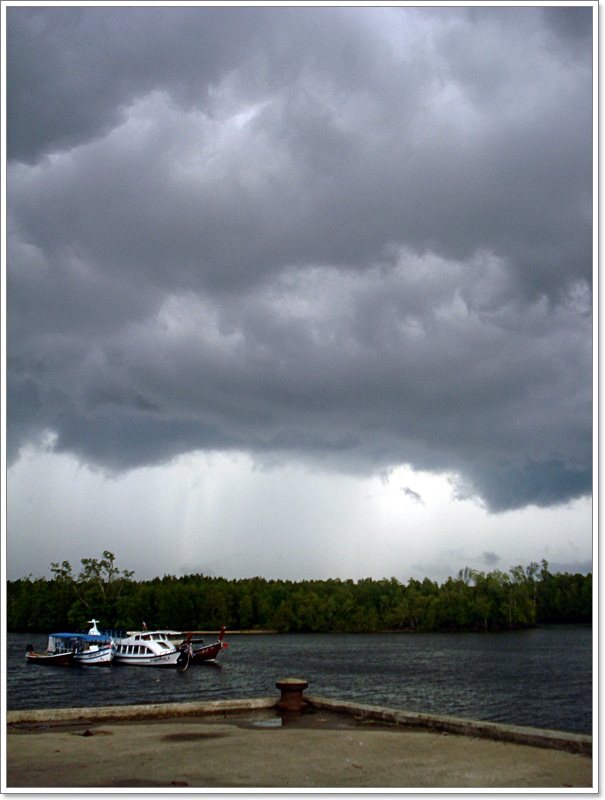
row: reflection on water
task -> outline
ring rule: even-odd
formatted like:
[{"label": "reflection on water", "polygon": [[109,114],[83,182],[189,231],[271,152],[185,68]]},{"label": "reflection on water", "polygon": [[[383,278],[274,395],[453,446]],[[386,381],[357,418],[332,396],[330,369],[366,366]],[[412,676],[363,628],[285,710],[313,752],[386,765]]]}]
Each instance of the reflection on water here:
[{"label": "reflection on water", "polygon": [[532,630],[490,634],[396,634],[252,636],[227,636],[230,647],[219,655],[220,666],[195,666],[182,673],[172,669],[124,666],[56,668],[25,664],[25,646],[31,642],[35,648],[44,649],[47,636],[7,635],[7,705],[8,709],[117,705],[280,696],[274,682],[292,675],[309,681],[307,694],[430,713],[451,715],[590,734],[592,730],[592,632],[589,626],[556,626]]}]

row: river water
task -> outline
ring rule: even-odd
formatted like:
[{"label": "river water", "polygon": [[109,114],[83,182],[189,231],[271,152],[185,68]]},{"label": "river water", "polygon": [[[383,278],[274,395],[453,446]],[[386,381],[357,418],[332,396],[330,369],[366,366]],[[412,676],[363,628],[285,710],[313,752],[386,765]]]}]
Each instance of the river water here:
[{"label": "river water", "polygon": [[27,664],[24,647],[31,642],[36,650],[44,650],[47,636],[8,633],[6,641],[6,692],[8,709],[77,707],[216,700],[279,696],[275,681],[288,677],[299,677],[310,683],[306,694],[422,712],[592,734],[592,631],[590,626],[551,626],[529,630],[486,634],[461,633],[451,634],[227,635],[228,648],[219,655],[219,665],[192,666],[182,674],[173,669],[124,666],[59,668]]}]

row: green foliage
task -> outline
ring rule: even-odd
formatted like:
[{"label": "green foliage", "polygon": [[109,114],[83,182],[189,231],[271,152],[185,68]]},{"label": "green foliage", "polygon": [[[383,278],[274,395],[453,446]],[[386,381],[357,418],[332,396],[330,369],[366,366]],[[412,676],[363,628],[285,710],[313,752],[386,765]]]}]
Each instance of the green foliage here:
[{"label": "green foliage", "polygon": [[92,617],[115,620],[117,613],[117,608],[121,595],[125,588],[132,580],[134,571],[119,571],[115,565],[115,555],[109,551],[104,551],[102,559],[86,558],[81,559],[82,568],[76,578],[73,573],[70,563],[66,561],[50,564],[56,586],[55,601],[51,604],[54,610],[58,606],[64,610],[68,606],[64,620],[70,626],[84,627]]},{"label": "green foliage", "polygon": [[440,586],[426,577],[422,582],[412,578],[405,585],[396,578],[376,580],[274,581],[257,577],[234,581],[197,574],[182,577],[166,576],[136,583],[131,571],[117,569],[113,553],[104,551],[101,559],[84,558],[77,577],[68,561],[51,564],[52,580],[25,578],[7,583],[7,626],[9,631],[44,632],[85,628],[92,616],[101,621],[101,627],[121,629],[159,628],[186,630],[218,629],[223,625],[232,630],[244,629],[271,630],[282,632],[366,632],[382,630],[421,631],[495,630],[541,624],[592,622],[592,575],[551,574],[546,561],[511,567],[508,574],[497,570],[486,574],[466,567],[454,578],[450,577]]}]

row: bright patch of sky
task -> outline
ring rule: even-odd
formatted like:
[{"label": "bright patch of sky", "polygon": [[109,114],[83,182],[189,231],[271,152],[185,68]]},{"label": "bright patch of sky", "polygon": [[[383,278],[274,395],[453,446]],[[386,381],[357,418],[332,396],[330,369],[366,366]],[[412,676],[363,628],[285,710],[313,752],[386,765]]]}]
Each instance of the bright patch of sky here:
[{"label": "bright patch of sky", "polygon": [[[76,569],[82,557],[98,557],[105,548],[117,554],[121,568],[135,570],[136,579],[195,573],[232,578],[259,577],[285,579],[395,577],[405,583],[411,578],[442,581],[466,566],[485,572],[547,559],[552,571],[591,571],[591,502],[582,498],[555,509],[527,508],[493,516],[474,501],[454,499],[451,476],[417,472],[403,466],[376,477],[345,476],[291,464],[255,465],[246,454],[186,454],[169,465],[137,469],[112,479],[77,463],[70,456],[28,450],[8,472],[9,505],[8,512],[9,578],[50,575],[50,562],[69,560]],[[19,541],[35,542],[35,552],[20,552]]]}]

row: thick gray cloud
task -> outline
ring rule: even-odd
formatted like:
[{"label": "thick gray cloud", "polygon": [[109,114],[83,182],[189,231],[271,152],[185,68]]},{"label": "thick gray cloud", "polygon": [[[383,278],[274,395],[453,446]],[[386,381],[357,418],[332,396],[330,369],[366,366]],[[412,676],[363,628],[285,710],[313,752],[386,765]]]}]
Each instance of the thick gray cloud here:
[{"label": "thick gray cloud", "polygon": [[28,440],[46,436],[56,449],[115,471],[163,461],[193,449],[245,449],[260,456],[325,460],[341,469],[371,471],[406,462],[419,469],[457,473],[459,496],[476,496],[492,510],[561,503],[591,491],[592,60],[591,7],[412,8],[132,7],[7,8],[9,432],[12,455]]}]

